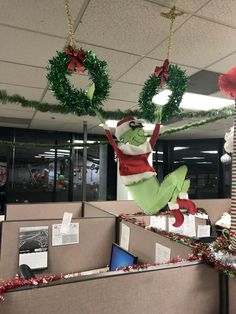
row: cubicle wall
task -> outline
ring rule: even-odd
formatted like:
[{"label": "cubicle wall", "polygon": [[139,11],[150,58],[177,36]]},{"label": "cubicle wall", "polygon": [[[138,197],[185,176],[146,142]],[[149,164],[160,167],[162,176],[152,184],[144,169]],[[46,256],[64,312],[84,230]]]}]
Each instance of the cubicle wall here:
[{"label": "cubicle wall", "polygon": [[200,314],[217,314],[219,297],[218,292],[218,273],[213,269],[203,264],[195,265],[189,262],[189,266],[183,267],[175,267],[151,271],[141,271],[134,273],[123,273],[116,276],[106,275],[99,275],[96,280],[89,279],[77,282],[72,280],[59,285],[52,284],[50,287],[32,288],[26,290],[22,288],[13,292],[5,293],[6,301],[0,304],[0,309],[1,313],[8,314],[16,313],[17,308],[17,314],[23,314],[30,313],[39,314],[43,313],[72,314],[78,313],[83,314],[119,314],[123,313],[136,314],[141,314],[145,313],[150,314],[156,313],[163,314],[181,314],[185,313]]},{"label": "cubicle wall", "polygon": [[73,219],[72,222],[79,222],[79,242],[80,243],[60,246],[52,246],[52,224],[56,224],[61,223],[61,220],[50,220],[12,221],[7,221],[2,223],[1,251],[0,264],[0,278],[7,279],[13,278],[18,271],[18,251],[19,227],[49,226],[49,241],[48,264],[48,269],[39,272],[36,274],[53,274],[68,273],[104,267],[109,264],[112,240],[113,242],[115,239],[115,227],[116,229],[115,217],[109,218],[87,218]]},{"label": "cubicle wall", "polygon": [[236,278],[229,278],[229,314],[235,314],[236,312],[236,300],[235,296],[236,288]]},{"label": "cubicle wall", "polygon": [[197,207],[201,207],[205,209],[207,212],[212,223],[214,224],[217,220],[221,218],[222,214],[225,212],[230,212],[231,200],[232,199],[196,199],[194,201]]},{"label": "cubicle wall", "polygon": [[178,256],[182,258],[187,258],[192,252],[191,248],[175,241],[172,241],[165,237],[151,231],[145,229],[137,225],[127,222],[123,221],[120,228],[122,230],[122,224],[124,224],[128,226],[130,230],[129,251],[136,256],[138,256],[139,261],[143,263],[155,263],[155,251],[156,243],[163,245],[171,250],[171,254],[170,259],[174,258]]},{"label": "cubicle wall", "polygon": [[[199,207],[206,209],[207,212],[212,223],[214,223],[221,217],[224,212],[229,212],[230,210],[230,204],[231,200],[229,199],[196,199],[198,200],[193,200],[198,208]],[[114,201],[100,202],[102,201],[94,202],[88,202],[91,204],[108,212],[118,216],[123,213],[130,214],[141,211],[139,207],[138,207],[133,200],[129,201],[123,200],[125,201]]]},{"label": "cubicle wall", "polygon": [[[103,209],[99,208],[95,205],[93,203],[85,202],[84,203],[83,216],[86,217],[114,217],[114,215]],[[94,203],[96,203],[95,201]]]},{"label": "cubicle wall", "polygon": [[103,201],[89,202],[89,204],[93,205],[110,213],[116,216],[118,216],[123,213],[130,214],[137,213],[135,212],[140,212],[141,210],[135,202],[131,200],[130,201],[124,200],[121,200],[117,201]]},{"label": "cubicle wall", "polygon": [[34,203],[26,204],[8,204],[6,212],[6,220],[8,221],[15,220],[13,221],[22,220],[26,220],[49,219],[59,219],[63,217],[64,212],[69,212],[73,214],[73,218],[78,218],[82,216],[82,202],[59,202],[57,203],[38,203],[32,204]]}]

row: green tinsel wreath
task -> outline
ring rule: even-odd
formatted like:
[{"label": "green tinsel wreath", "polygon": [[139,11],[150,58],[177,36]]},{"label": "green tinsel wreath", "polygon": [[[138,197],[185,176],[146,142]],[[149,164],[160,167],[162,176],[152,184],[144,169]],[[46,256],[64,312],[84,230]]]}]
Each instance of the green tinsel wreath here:
[{"label": "green tinsel wreath", "polygon": [[[170,65],[169,68],[170,77],[166,80],[166,84],[167,88],[171,90],[172,94],[169,96],[169,100],[167,104],[163,107],[162,116],[162,122],[166,122],[177,113],[178,113],[182,110],[179,107],[183,95],[187,89],[187,85],[188,79],[185,73],[179,66],[175,65]],[[155,122],[155,113],[156,105],[152,103],[152,99],[154,95],[158,94],[162,88],[160,82],[161,84],[161,78],[152,73],[146,81],[142,90],[139,97],[139,105],[141,112],[142,118],[150,122]]]},{"label": "green tinsel wreath", "polygon": [[84,68],[88,72],[90,80],[95,84],[96,88],[94,94],[92,106],[87,96],[87,92],[81,89],[77,89],[69,82],[68,76],[70,76],[76,71],[76,67],[71,71],[68,67],[73,60],[74,56],[67,54],[67,50],[60,52],[50,60],[49,61],[50,65],[48,69],[47,77],[49,82],[49,85],[54,95],[63,107],[70,111],[74,111],[77,115],[94,115],[93,107],[98,110],[102,108],[102,102],[106,100],[109,94],[110,82],[107,72],[107,63],[98,59],[94,53],[90,51],[84,51],[81,49],[77,50],[73,50],[69,47],[68,47],[72,52],[75,51],[84,54],[84,59],[80,66]]}]

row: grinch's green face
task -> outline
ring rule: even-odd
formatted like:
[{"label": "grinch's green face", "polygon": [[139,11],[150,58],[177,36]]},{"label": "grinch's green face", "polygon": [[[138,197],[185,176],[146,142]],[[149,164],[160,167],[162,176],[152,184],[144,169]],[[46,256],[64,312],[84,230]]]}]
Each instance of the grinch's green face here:
[{"label": "grinch's green face", "polygon": [[120,139],[125,143],[128,143],[132,145],[138,146],[142,144],[146,141],[146,139],[143,128],[141,127],[137,127],[139,128],[131,129],[129,130],[122,135]]}]

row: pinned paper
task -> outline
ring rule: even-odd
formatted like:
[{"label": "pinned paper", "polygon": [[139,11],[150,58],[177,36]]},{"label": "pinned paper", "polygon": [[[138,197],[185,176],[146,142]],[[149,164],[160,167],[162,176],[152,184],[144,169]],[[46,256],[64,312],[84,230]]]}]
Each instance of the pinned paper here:
[{"label": "pinned paper", "polygon": [[163,230],[166,230],[166,217],[161,215],[159,216],[151,216],[150,219],[150,226]]},{"label": "pinned paper", "polygon": [[130,229],[126,224],[122,223],[121,230],[120,246],[124,249],[128,251],[129,250],[130,234]]},{"label": "pinned paper", "polygon": [[171,252],[170,248],[169,248],[158,243],[156,243],[155,258],[155,262],[158,263],[166,263],[170,261]]},{"label": "pinned paper", "polygon": [[72,213],[66,212],[65,212],[63,216],[63,218],[61,226],[60,232],[64,234],[68,234],[70,231],[69,225],[71,224],[72,217]]},{"label": "pinned paper", "polygon": [[68,233],[61,233],[61,229],[62,225],[60,224],[53,224],[52,227],[52,246],[66,245],[70,244],[74,244],[79,243],[79,223],[71,223],[67,225],[66,224],[67,232]]},{"label": "pinned paper", "polygon": [[198,225],[197,233],[197,237],[199,238],[204,237],[210,237],[210,225]]},{"label": "pinned paper", "polygon": [[184,235],[191,237],[196,237],[196,231],[195,216],[193,215],[184,215],[183,232]]}]

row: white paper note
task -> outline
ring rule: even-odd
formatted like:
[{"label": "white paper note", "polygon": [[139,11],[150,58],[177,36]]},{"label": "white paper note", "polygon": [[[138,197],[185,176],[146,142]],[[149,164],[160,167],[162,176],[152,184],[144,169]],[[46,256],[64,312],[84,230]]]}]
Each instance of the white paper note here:
[{"label": "white paper note", "polygon": [[181,226],[177,228],[173,226],[174,221],[175,223],[175,219],[174,217],[170,217],[169,219],[168,217],[168,231],[171,232],[177,233],[179,234],[183,234],[183,225],[181,225]]},{"label": "white paper note", "polygon": [[171,252],[170,248],[169,248],[158,243],[156,243],[155,254],[155,262],[158,263],[166,263],[170,261]]},{"label": "white paper note", "polygon": [[161,215],[159,216],[151,216],[150,219],[150,224],[151,226],[162,230],[166,230],[166,217]]},{"label": "white paper note", "polygon": [[204,237],[210,237],[210,225],[198,225],[197,233],[197,237],[199,238]]},{"label": "white paper note", "polygon": [[191,237],[196,237],[196,231],[195,216],[193,215],[184,215],[183,232],[184,235]]},{"label": "white paper note", "polygon": [[5,221],[5,215],[0,215],[0,221]]},{"label": "white paper note", "polygon": [[67,226],[68,232],[66,233],[61,233],[61,224],[53,224],[52,227],[52,246],[66,245],[79,243],[79,223],[72,223]]},{"label": "white paper note", "polygon": [[126,224],[122,223],[121,230],[120,246],[124,249],[128,251],[129,250],[130,234],[130,229]]},{"label": "white paper note", "polygon": [[68,234],[70,232],[70,228],[69,226],[71,223],[72,217],[72,213],[66,212],[65,212],[63,216],[63,218],[61,226],[61,233]]}]

